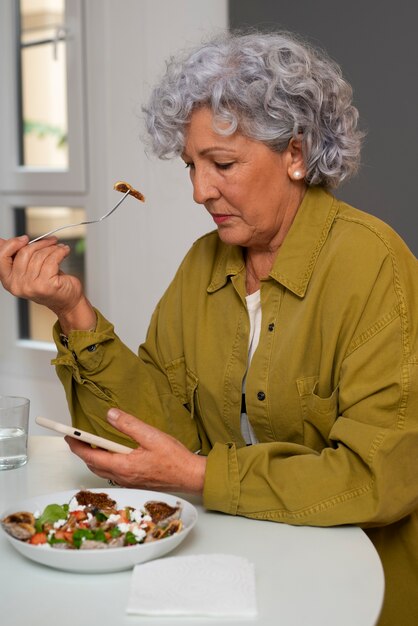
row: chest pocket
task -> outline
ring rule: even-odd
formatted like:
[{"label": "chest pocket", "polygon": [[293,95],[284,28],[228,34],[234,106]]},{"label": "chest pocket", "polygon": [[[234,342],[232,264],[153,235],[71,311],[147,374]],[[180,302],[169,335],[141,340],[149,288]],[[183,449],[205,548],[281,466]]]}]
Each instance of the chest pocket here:
[{"label": "chest pocket", "polygon": [[189,411],[192,419],[195,415],[195,400],[198,383],[198,379],[194,373],[188,368],[186,366],[184,356],[165,365],[167,376],[172,392],[178,399]]},{"label": "chest pocket", "polygon": [[320,397],[317,392],[318,388],[318,377],[307,377],[296,380],[300,400],[303,422],[303,428],[304,444],[309,447],[317,451],[321,451],[324,447],[330,447],[332,443],[329,438],[329,434],[338,416],[338,386],[329,397]]}]

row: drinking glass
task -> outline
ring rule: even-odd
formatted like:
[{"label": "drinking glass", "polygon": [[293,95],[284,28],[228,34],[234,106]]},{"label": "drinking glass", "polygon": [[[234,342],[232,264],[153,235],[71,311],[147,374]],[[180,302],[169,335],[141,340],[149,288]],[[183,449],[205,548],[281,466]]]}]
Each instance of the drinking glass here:
[{"label": "drinking glass", "polygon": [[14,469],[23,466],[27,461],[27,444],[30,401],[26,398],[13,396],[0,396],[0,470]]}]

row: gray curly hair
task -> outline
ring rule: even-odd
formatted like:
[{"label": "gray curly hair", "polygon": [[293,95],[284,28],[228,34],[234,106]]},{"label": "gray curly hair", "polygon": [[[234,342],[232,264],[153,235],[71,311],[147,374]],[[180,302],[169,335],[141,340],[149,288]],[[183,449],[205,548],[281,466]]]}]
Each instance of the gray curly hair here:
[{"label": "gray curly hair", "polygon": [[169,61],[164,76],[152,92],[148,105],[143,108],[151,151],[162,159],[180,155],[184,146],[186,132],[191,113],[196,107],[209,106],[214,113],[214,127],[217,132],[228,135],[238,130],[249,138],[261,141],[277,152],[283,152],[292,138],[302,139],[306,171],[306,184],[334,188],[358,170],[363,133],[357,129],[358,111],[352,104],[352,87],[343,79],[340,67],[323,52],[314,48],[288,32],[275,33],[223,34]]}]

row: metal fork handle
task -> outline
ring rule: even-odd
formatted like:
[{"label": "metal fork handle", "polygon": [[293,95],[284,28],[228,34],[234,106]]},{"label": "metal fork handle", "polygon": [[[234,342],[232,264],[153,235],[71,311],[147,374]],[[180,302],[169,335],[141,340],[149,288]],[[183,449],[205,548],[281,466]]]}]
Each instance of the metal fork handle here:
[{"label": "metal fork handle", "polygon": [[54,229],[35,238],[28,242],[28,245],[47,237],[55,233],[63,230],[69,228],[97,223],[105,219],[111,215],[120,205],[130,192],[129,189],[123,196],[109,212],[105,214],[101,217],[97,219],[88,221],[84,221],[72,224],[65,225]]}]

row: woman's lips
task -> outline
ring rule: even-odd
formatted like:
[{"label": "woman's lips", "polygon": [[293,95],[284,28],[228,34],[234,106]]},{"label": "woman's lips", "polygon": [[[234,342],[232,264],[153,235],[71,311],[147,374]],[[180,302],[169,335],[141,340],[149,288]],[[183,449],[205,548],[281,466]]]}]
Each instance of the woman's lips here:
[{"label": "woman's lips", "polygon": [[230,218],[232,216],[228,214],[212,214],[212,217],[214,221],[216,224],[220,224],[224,222]]}]

